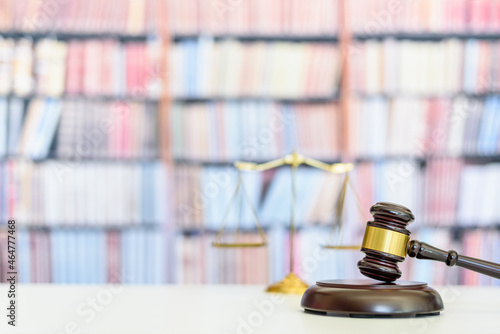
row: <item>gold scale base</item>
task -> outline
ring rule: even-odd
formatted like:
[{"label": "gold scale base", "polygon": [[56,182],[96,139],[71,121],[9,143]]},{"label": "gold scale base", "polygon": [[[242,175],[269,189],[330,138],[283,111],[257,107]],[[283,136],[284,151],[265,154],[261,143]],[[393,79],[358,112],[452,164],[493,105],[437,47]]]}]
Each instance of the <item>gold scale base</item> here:
[{"label": "gold scale base", "polygon": [[276,293],[293,294],[303,294],[309,286],[296,275],[293,273],[289,273],[285,278],[278,282],[269,286],[266,290],[266,292]]}]

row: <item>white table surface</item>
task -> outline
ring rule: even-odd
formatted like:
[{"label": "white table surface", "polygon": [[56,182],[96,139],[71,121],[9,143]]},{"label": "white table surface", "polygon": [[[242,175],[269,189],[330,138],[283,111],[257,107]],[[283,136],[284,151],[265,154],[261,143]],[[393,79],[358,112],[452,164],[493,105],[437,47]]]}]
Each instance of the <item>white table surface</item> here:
[{"label": "white table surface", "polygon": [[42,333],[46,334],[75,333],[100,333],[113,334],[142,333],[146,334],[161,333],[215,333],[219,334],[298,333],[395,333],[400,334],[423,333],[500,333],[500,288],[486,287],[435,287],[441,294],[446,307],[440,316],[408,319],[362,319],[322,316],[304,313],[300,306],[301,295],[279,295],[265,294],[263,286],[236,286],[232,285],[202,286],[146,286],[18,285],[17,327],[7,326],[7,285],[0,285],[0,307],[3,311],[0,317],[0,333]]}]

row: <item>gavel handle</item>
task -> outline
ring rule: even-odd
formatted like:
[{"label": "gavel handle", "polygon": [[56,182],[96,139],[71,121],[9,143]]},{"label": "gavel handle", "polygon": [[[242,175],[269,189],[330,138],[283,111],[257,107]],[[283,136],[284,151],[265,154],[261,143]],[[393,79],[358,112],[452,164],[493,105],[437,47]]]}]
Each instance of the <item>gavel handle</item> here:
[{"label": "gavel handle", "polygon": [[456,265],[460,267],[493,277],[499,279],[500,279],[500,264],[460,255],[456,251],[452,250],[447,252],[422,242],[413,240],[408,243],[407,254],[411,257],[415,257],[419,259],[426,259],[438,261],[446,263],[447,266],[451,267]]}]

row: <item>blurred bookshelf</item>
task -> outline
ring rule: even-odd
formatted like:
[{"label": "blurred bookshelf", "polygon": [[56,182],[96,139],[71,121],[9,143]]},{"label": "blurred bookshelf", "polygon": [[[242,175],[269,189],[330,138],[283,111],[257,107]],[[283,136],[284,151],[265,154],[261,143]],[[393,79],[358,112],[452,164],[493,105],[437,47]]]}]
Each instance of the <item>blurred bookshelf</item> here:
[{"label": "blurred bookshelf", "polygon": [[[472,32],[456,33],[399,33],[353,33],[352,38],[357,41],[376,40],[392,39],[399,40],[428,41],[438,41],[446,39],[459,39],[496,40],[500,39],[500,33],[476,33]],[[277,35],[216,35],[206,35],[212,38],[216,41],[235,40],[246,42],[285,42],[308,43],[316,42],[319,43],[339,43],[339,38],[335,35],[303,35],[291,36],[287,35],[283,36]],[[186,40],[195,40],[205,35],[174,35],[173,38],[174,42],[178,42]]]},{"label": "blurred bookshelf", "polygon": [[309,104],[320,103],[337,102],[339,98],[338,96],[326,97],[316,97],[294,98],[289,98],[257,97],[247,96],[249,97],[228,97],[220,96],[218,97],[197,97],[175,98],[176,102],[187,104],[190,103],[199,103],[222,102],[277,102],[281,104],[296,104],[305,103]]},{"label": "blurred bookshelf", "polygon": [[[169,183],[166,165],[161,156],[159,122],[165,100],[162,91],[165,73],[161,65],[163,41],[171,38],[155,26],[147,25],[155,21],[150,14],[144,13],[146,2],[86,2],[70,1],[47,7],[48,3],[35,1],[2,2],[1,12],[8,16],[0,24],[0,147],[0,184],[0,210],[2,233],[9,218],[17,221],[18,258],[20,281],[26,283],[164,283],[170,280],[166,260],[171,246],[166,246],[168,216],[166,190]],[[6,234],[0,233],[3,253]],[[7,268],[3,258],[0,272],[5,273]]]},{"label": "blurred bookshelf", "polygon": [[34,32],[10,31],[1,31],[0,33],[3,38],[9,38],[16,39],[29,38],[35,41],[42,39],[56,39],[62,41],[78,40],[99,39],[107,40],[108,39],[116,40],[123,42],[141,41],[143,42],[156,37],[154,33],[148,34],[140,34],[136,35],[120,34],[108,33],[104,32],[100,33],[87,33],[83,32],[79,33],[73,33],[61,31]]},{"label": "blurred bookshelf", "polygon": [[230,40],[237,40],[243,42],[284,42],[307,43],[338,43],[338,36],[334,35],[300,35],[296,36],[282,35],[257,35],[253,34],[245,35],[223,35],[213,34],[205,35],[201,34],[199,35],[193,34],[195,35],[173,35],[172,37],[174,42],[180,42],[188,40],[196,40],[203,37],[209,37],[218,42]]},{"label": "blurred bookshelf", "polygon": [[[415,237],[445,248],[455,248],[461,253],[500,262],[492,246],[500,240],[500,213],[494,200],[500,185],[500,65],[500,1],[402,1],[396,10],[389,1],[330,0],[296,1],[260,0],[217,3],[199,0],[167,1],[67,1],[50,14],[41,2],[25,0],[1,4],[10,8],[0,18],[0,228],[11,218],[18,220],[20,275],[22,283],[266,283],[280,279],[286,271],[287,222],[289,217],[289,171],[282,169],[261,174],[244,173],[243,180],[269,239],[269,248],[231,252],[210,248],[238,175],[231,165],[236,160],[259,162],[275,159],[294,150],[326,162],[356,162],[351,176],[367,218],[369,206],[378,201],[392,201],[408,206],[416,214]],[[335,198],[343,180],[303,167],[298,174],[299,197],[297,266],[306,280],[356,277],[360,252],[329,252],[313,271],[305,269],[302,261],[313,255],[328,235]],[[499,284],[493,280],[462,271],[444,274],[431,263],[405,263],[406,278],[437,284]],[[351,194],[347,199],[344,242],[357,243],[365,222],[356,209],[356,198]],[[256,235],[250,210],[244,209],[240,217],[230,212],[231,223],[242,218],[244,237],[250,240]],[[5,235],[0,233],[0,246],[5,244]]]}]

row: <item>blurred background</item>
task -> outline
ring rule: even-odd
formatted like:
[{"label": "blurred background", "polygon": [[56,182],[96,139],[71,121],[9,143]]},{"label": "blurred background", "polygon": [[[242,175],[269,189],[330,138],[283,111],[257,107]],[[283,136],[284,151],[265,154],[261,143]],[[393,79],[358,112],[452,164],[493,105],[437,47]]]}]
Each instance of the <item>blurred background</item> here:
[{"label": "blurred background", "polygon": [[[361,277],[355,263],[364,256],[359,250],[327,249],[324,245],[360,245],[370,206],[379,201],[390,201],[410,207],[417,219],[409,227],[414,238],[474,257],[500,262],[495,246],[500,240],[500,207],[497,202],[500,186],[500,1],[472,0],[288,0],[129,0],[125,1],[27,0],[0,0],[0,274],[8,271],[7,220],[16,220],[17,264],[21,283],[229,284],[267,284],[281,280],[289,270],[292,183],[295,188],[294,272],[311,285],[318,279]],[[404,278],[437,284],[493,285],[498,281],[456,268],[409,258],[401,267]],[[354,162],[354,170],[348,174],[335,174],[302,165],[293,177],[289,165],[260,172],[238,172],[232,164],[237,160],[264,163],[295,151],[327,163]],[[248,243],[260,241],[259,225],[267,238],[267,247],[212,247],[214,241]]]}]

